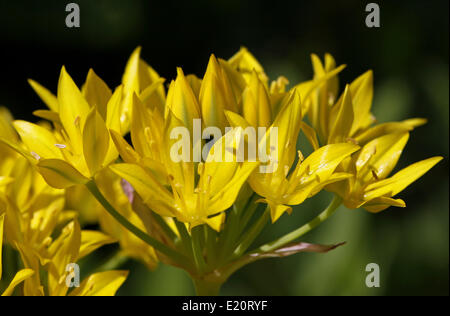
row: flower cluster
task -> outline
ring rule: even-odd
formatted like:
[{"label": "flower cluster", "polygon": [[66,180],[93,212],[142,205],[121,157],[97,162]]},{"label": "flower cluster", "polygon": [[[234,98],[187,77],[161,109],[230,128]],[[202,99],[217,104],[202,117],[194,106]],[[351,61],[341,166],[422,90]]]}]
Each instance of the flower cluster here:
[{"label": "flower cluster", "polygon": [[[294,241],[325,220],[342,204],[351,209],[363,208],[371,212],[378,212],[392,206],[405,207],[405,202],[395,196],[433,167],[442,157],[434,157],[413,164],[391,175],[414,128],[425,123],[424,119],[411,119],[400,122],[378,123],[371,113],[373,90],[373,71],[365,72],[339,92],[338,74],[344,69],[327,53],[323,62],[312,54],[313,79],[289,87],[288,79],[282,77],[270,82],[261,65],[247,49],[242,48],[227,61],[211,55],[203,79],[177,68],[177,77],[168,84],[141,58],[139,47],[132,54],[126,66],[121,85],[112,91],[91,69],[80,90],[63,66],[55,95],[32,79],[29,83],[49,109],[33,112],[43,120],[37,124],[13,119],[6,109],[0,109],[0,242],[4,232],[8,246],[19,255],[25,269],[19,271],[5,293],[12,294],[15,286],[24,281],[22,293],[26,295],[113,295],[126,278],[126,271],[111,271],[94,273],[72,292],[66,287],[67,265],[75,262],[105,244],[119,242],[122,255],[138,259],[151,269],[160,261],[186,270],[191,276],[199,294],[215,294],[232,273],[244,265],[263,258],[285,256],[304,251],[326,252],[340,245],[317,245]],[[332,192],[334,197],[329,207],[308,223],[274,241],[251,250],[253,243],[268,222],[275,224],[280,217],[322,190]],[[251,128],[265,131],[256,138],[257,148],[271,159],[256,159],[246,152],[244,160],[236,159],[239,151],[255,143]],[[194,136],[186,145],[176,138],[172,132],[181,126]],[[297,140],[301,132],[309,142],[310,148],[297,149]],[[81,230],[85,223],[99,224],[99,231]],[[174,154],[187,147],[184,160],[174,159]],[[200,131],[195,128],[196,121],[201,123]]]}]

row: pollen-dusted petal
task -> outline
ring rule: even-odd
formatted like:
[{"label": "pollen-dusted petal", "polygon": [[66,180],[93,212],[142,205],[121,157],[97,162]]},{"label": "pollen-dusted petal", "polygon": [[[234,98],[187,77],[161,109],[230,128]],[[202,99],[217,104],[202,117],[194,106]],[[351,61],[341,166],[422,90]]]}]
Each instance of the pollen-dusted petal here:
[{"label": "pollen-dusted petal", "polygon": [[83,151],[85,160],[91,175],[95,175],[98,171],[102,169],[106,155],[107,155],[109,147],[110,135],[102,118],[96,109],[93,107],[86,120],[83,132]]},{"label": "pollen-dusted petal", "polygon": [[374,183],[367,186],[366,191],[364,195],[364,199],[369,200],[373,199],[377,197],[388,195],[389,197],[394,196],[405,189],[408,186],[419,178],[429,170],[440,161],[444,158],[441,157],[432,157],[413,164],[401,170],[395,174],[391,177]]},{"label": "pollen-dusted petal", "polygon": [[83,184],[87,183],[89,179],[84,176],[71,165],[66,162],[66,161],[58,159],[41,159],[37,165],[39,171],[49,185],[55,188],[62,189],[78,184]]},{"label": "pollen-dusted petal", "polygon": [[28,148],[31,151],[39,155],[39,157],[48,159],[49,158],[58,158],[62,159],[62,155],[59,149],[54,145],[58,143],[53,133],[47,129],[38,125],[24,121],[15,121],[13,124],[16,130],[20,136],[23,142]]},{"label": "pollen-dusted petal", "polygon": [[38,95],[41,99],[48,107],[51,111],[58,112],[59,110],[59,104],[57,99],[55,95],[54,95],[47,89],[35,81],[31,79],[28,79],[28,82],[33,89]]},{"label": "pollen-dusted petal", "polygon": [[85,280],[80,284],[80,287],[74,289],[68,296],[114,296],[119,288],[125,281],[128,275],[128,271],[118,271],[114,270],[110,271],[96,273],[91,275]]}]

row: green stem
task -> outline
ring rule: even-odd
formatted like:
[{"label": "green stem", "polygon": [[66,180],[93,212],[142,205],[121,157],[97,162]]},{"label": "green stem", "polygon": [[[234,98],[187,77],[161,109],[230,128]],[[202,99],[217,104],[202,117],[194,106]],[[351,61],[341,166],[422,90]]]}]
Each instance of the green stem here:
[{"label": "green stem", "polygon": [[192,278],[196,292],[197,296],[218,296],[220,292],[220,289],[223,283],[219,281],[213,280],[200,279],[196,278]]},{"label": "green stem", "polygon": [[194,260],[198,271],[201,275],[206,269],[206,264],[203,255],[203,249],[202,244],[200,238],[200,236],[203,232],[201,225],[196,227],[192,228],[191,233],[192,248],[193,250]]},{"label": "green stem", "polygon": [[110,215],[114,217],[118,222],[132,233],[137,237],[163,254],[175,261],[181,264],[186,262],[187,259],[179,253],[168,247],[159,241],[150,236],[133,224],[115,209],[106,199],[102,194],[98,188],[94,180],[92,180],[85,184],[87,188],[91,193]]},{"label": "green stem", "polygon": [[341,204],[342,200],[339,196],[335,195],[332,201],[326,209],[315,218],[308,223],[276,240],[266,244],[260,247],[256,250],[251,252],[269,252],[277,249],[284,246],[307,233],[319,225],[335,213],[335,212]]},{"label": "green stem", "polygon": [[206,263],[208,267],[213,267],[214,259],[217,255],[217,235],[215,231],[207,225],[202,225],[204,230],[205,235],[206,253]]},{"label": "green stem", "polygon": [[266,209],[262,215],[256,222],[247,232],[243,237],[241,242],[234,251],[233,255],[233,259],[234,258],[241,256],[251,245],[261,232],[267,223],[270,217],[270,215],[269,206],[267,205]]},{"label": "green stem", "polygon": [[242,233],[245,229],[248,223],[253,216],[259,204],[255,202],[260,198],[256,193],[254,193],[249,200],[249,201],[245,207],[242,211],[245,214],[241,217],[240,222],[240,233]]}]

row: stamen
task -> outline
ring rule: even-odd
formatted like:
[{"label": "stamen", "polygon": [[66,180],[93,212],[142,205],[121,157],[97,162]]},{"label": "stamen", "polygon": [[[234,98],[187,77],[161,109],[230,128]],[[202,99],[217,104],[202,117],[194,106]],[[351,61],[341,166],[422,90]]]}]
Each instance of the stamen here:
[{"label": "stamen", "polygon": [[346,141],[354,144],[355,145],[359,145],[359,142],[353,138],[349,137],[345,139],[347,140]]},{"label": "stamen", "polygon": [[74,125],[78,127],[79,127],[80,121],[81,120],[80,116],[77,116],[74,121]]},{"label": "stamen", "polygon": [[379,180],[379,178],[375,170],[372,169],[371,172],[373,176],[376,180]]},{"label": "stamen", "polygon": [[39,161],[41,158],[38,154],[33,151],[31,151],[31,155],[37,160]]},{"label": "stamen", "polygon": [[303,162],[304,160],[304,156],[300,150],[297,151],[300,162]]},{"label": "stamen", "polygon": [[67,146],[63,144],[55,144],[56,147],[62,149],[66,148]]}]

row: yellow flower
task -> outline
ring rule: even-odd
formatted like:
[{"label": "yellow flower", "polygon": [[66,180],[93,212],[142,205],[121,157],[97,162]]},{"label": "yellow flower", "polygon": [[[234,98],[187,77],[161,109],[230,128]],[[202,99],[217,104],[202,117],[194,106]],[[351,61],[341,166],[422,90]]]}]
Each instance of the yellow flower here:
[{"label": "yellow flower", "polygon": [[[167,156],[165,171],[168,179],[159,179],[145,162],[137,164],[128,163],[112,165],[110,168],[117,174],[129,182],[139,194],[150,208],[162,216],[175,217],[180,221],[189,224],[190,228],[206,223],[218,232],[224,219],[224,211],[233,204],[242,186],[251,172],[255,169],[258,164],[250,162],[237,162],[235,158],[230,162],[216,162],[214,152],[226,153],[220,147],[232,147],[231,142],[241,143],[242,131],[238,129],[232,131],[228,138],[226,134],[214,144],[206,162],[197,164],[191,161],[175,163]],[[168,139],[166,153],[169,153],[173,141]],[[163,184],[167,181],[170,185],[171,191]]]},{"label": "yellow flower", "polygon": [[378,212],[383,210],[390,206],[405,207],[405,202],[400,199],[394,199],[393,197],[402,191],[410,184],[415,181],[424,174],[442,159],[442,157],[435,157],[423,160],[413,164],[388,177],[396,165],[405,146],[409,138],[409,133],[394,133],[378,137],[368,143],[348,161],[344,162],[342,168],[353,173],[354,177],[342,182],[330,185],[328,189],[337,192],[344,200],[344,204],[349,208],[357,208],[362,207],[371,212]]},{"label": "yellow flower", "polygon": [[[293,171],[291,171],[295,158],[297,138],[301,125],[302,118],[300,97],[297,91],[293,89],[288,100],[283,106],[276,119],[258,145],[263,148],[273,147],[277,149],[276,160],[269,161],[267,173],[255,171],[249,178],[249,184],[256,193],[263,197],[260,201],[269,204],[273,223],[285,212],[291,212],[291,205],[301,204],[305,199],[318,193],[325,185],[348,178],[351,174],[345,173],[333,173],[341,161],[360,148],[356,145],[343,143],[330,145],[318,148],[305,159],[299,150],[299,159]],[[228,112],[231,121],[242,122],[246,120]],[[276,145],[272,141],[271,136],[275,127],[277,129]]]},{"label": "yellow flower", "polygon": [[[34,271],[31,269],[22,269],[16,274],[11,282],[4,292],[3,291],[2,296],[8,296],[12,295],[13,291],[14,291],[15,287],[27,279],[34,275]],[[2,273],[2,257],[3,235],[3,230],[5,215],[3,214],[1,215],[0,216],[0,279],[1,281]]]},{"label": "yellow flower", "polygon": [[25,267],[34,271],[39,271],[43,270],[47,271],[47,281],[42,280],[40,274],[36,273],[24,282],[24,295],[29,296],[40,296],[44,295],[55,296],[63,296],[67,295],[76,296],[113,296],[126,279],[128,273],[125,271],[111,271],[96,273],[91,275],[86,279],[76,288],[70,292],[66,283],[70,275],[69,265],[75,263],[95,250],[103,245],[114,241],[109,237],[99,232],[93,231],[81,230],[77,221],[72,221],[64,227],[59,236],[53,241],[44,247],[39,255],[33,249],[25,244],[19,243],[15,243],[20,254]]},{"label": "yellow flower", "polygon": [[[57,116],[60,122],[54,122],[56,130],[52,131],[35,124],[23,121],[15,121],[14,126],[28,150],[34,157],[38,169],[49,184],[57,188],[65,188],[75,184],[84,184],[100,170],[105,166],[115,160],[118,154],[108,132],[108,128],[118,127],[113,117],[118,120],[118,113],[110,115],[111,119],[104,120],[99,112],[100,106],[96,103],[91,106],[63,67],[61,73],[58,85],[57,110]],[[107,109],[114,109],[114,104],[119,97],[121,90],[120,88],[109,98]],[[86,87],[92,85],[99,84],[99,81],[88,80]]]},{"label": "yellow flower", "polygon": [[427,121],[423,119],[411,119],[400,122],[392,122],[373,125],[375,118],[371,112],[373,96],[373,72],[369,70],[354,80],[351,84],[347,84],[342,94],[338,99],[338,83],[336,63],[333,57],[327,53],[325,56],[325,65],[323,65],[319,58],[314,53],[311,57],[316,81],[320,82],[314,92],[309,95],[305,102],[305,110],[307,111],[309,120],[314,130],[313,130],[304,122],[303,127],[314,139],[317,135],[320,141],[324,144],[330,144],[348,141],[362,145],[379,136],[389,133],[410,131],[416,127],[424,124]]},{"label": "yellow flower", "polygon": [[109,132],[111,130],[123,135],[128,131],[131,119],[132,99],[134,94],[138,93],[141,97],[145,106],[149,106],[163,113],[163,106],[165,99],[164,89],[162,85],[163,81],[153,69],[139,58],[140,48],[136,48],[127,64],[121,85],[112,93],[106,84],[91,70],[81,91],[77,87],[63,66],[58,84],[58,92],[56,96],[33,80],[28,81],[33,88],[47,105],[49,110],[35,111],[36,115],[49,120],[53,122],[55,130],[50,130],[38,125],[23,121],[15,121],[14,125],[27,149],[19,151],[36,164],[38,169],[49,184],[57,188],[64,188],[77,184],[84,184],[98,172],[115,160],[118,154]]}]

